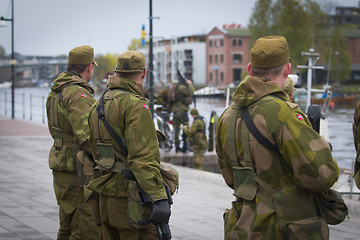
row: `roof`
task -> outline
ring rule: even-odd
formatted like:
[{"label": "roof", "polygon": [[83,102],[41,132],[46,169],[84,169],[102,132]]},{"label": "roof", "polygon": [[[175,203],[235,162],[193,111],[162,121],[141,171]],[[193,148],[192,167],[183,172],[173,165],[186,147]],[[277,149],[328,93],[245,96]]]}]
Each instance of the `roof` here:
[{"label": "roof", "polygon": [[222,30],[230,36],[245,36],[250,37],[250,31],[247,29],[243,29],[239,28],[241,29],[233,28],[227,28]]}]

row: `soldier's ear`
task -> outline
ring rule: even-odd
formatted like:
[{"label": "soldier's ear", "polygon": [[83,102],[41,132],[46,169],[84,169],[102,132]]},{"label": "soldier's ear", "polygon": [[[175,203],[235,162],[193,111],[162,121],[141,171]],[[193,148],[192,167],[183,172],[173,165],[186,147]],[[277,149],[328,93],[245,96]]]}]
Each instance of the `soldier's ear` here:
[{"label": "soldier's ear", "polygon": [[248,63],[248,72],[250,76],[253,76],[252,72],[251,63]]}]

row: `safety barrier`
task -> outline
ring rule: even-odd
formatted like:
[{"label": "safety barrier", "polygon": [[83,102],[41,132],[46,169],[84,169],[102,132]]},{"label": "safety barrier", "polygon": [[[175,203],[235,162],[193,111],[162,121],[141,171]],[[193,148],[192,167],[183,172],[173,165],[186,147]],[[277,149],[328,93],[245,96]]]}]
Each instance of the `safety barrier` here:
[{"label": "safety barrier", "polygon": [[[27,94],[24,92],[14,93],[14,115],[15,119],[21,119],[28,120],[36,122],[40,122],[44,124],[47,122],[46,115],[46,96],[38,96],[31,93]],[[0,89],[0,114],[11,117],[12,112],[12,108],[11,89]]]}]

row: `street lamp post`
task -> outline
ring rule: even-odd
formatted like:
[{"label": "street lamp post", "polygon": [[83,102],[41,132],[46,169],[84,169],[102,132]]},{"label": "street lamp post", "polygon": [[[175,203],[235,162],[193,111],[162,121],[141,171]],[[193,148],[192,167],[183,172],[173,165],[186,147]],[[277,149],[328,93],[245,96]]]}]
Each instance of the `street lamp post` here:
[{"label": "street lamp post", "polygon": [[12,84],[11,91],[11,95],[12,101],[11,99],[12,109],[12,113],[11,118],[14,119],[15,108],[14,104],[15,102],[14,98],[15,86],[15,64],[16,62],[14,54],[14,0],[11,0],[11,4],[12,14],[11,18],[8,18],[0,17],[0,21],[10,21],[11,23],[11,37],[12,35],[11,42],[11,58],[10,62],[11,68],[11,80]]}]

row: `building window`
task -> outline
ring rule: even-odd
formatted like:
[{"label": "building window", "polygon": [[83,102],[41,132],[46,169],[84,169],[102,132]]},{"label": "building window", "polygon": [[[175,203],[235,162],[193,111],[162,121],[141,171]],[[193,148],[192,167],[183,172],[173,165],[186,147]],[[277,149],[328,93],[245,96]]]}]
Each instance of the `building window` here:
[{"label": "building window", "polygon": [[220,62],[223,63],[224,61],[224,55],[222,53],[220,56]]},{"label": "building window", "polygon": [[211,71],[209,74],[209,82],[212,82],[213,78],[213,75]]},{"label": "building window", "polygon": [[236,68],[234,69],[233,70],[233,81],[235,84],[239,84],[241,80],[241,75],[242,69],[240,68]]},{"label": "building window", "polygon": [[236,39],[233,39],[233,46],[236,46]]},{"label": "building window", "polygon": [[224,82],[224,72],[221,72],[220,75],[221,82]]},{"label": "building window", "polygon": [[218,63],[218,55],[216,53],[215,58],[215,63]]},{"label": "building window", "polygon": [[211,49],[212,45],[212,40],[209,40],[209,46]]},{"label": "building window", "polygon": [[242,62],[242,54],[233,54],[233,63],[234,63],[238,64]]},{"label": "building window", "polygon": [[212,61],[212,55],[210,53],[209,58],[209,62],[211,65]]},{"label": "building window", "polygon": [[238,45],[241,46],[242,46],[242,39],[238,39]]},{"label": "building window", "polygon": [[224,46],[224,40],[222,38],[220,41],[220,46]]}]

